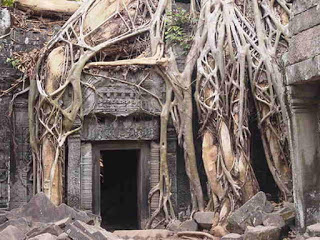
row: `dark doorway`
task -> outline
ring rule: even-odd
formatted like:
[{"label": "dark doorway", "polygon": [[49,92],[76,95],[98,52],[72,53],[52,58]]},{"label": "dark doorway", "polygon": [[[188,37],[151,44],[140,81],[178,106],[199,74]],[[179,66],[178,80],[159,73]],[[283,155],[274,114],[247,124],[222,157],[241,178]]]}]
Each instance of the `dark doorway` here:
[{"label": "dark doorway", "polygon": [[249,126],[251,134],[251,151],[252,165],[257,179],[260,187],[260,190],[266,193],[268,200],[276,202],[279,202],[280,192],[278,187],[274,180],[272,173],[270,172],[266,158],[262,140],[260,131],[258,128],[258,122],[256,117],[252,118]]},{"label": "dark doorway", "polygon": [[101,151],[100,175],[101,191],[101,207],[102,227],[109,230],[124,229],[138,229],[138,209],[137,194],[138,186],[137,186],[139,150],[108,150],[106,151]]}]

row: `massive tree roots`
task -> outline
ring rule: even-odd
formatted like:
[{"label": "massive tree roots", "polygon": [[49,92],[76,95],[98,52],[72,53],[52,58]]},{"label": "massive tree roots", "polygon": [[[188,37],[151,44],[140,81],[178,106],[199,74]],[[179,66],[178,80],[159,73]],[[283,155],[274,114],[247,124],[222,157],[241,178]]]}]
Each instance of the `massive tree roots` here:
[{"label": "massive tree roots", "polygon": [[[95,85],[83,80],[86,76],[98,78],[103,81],[116,82],[133,86],[141,93],[148,94],[154,99],[159,111],[154,113],[142,108],[145,113],[160,116],[161,121],[160,148],[160,175],[159,184],[150,191],[150,199],[157,193],[159,197],[158,209],[153,213],[146,227],[151,227],[155,218],[161,214],[167,223],[176,216],[171,201],[171,184],[168,171],[167,152],[167,127],[170,116],[176,129],[179,142],[184,150],[186,171],[189,178],[193,211],[213,210],[216,214],[213,225],[213,233],[216,227],[225,227],[228,215],[244,203],[258,191],[259,187],[251,165],[252,159],[250,153],[249,108],[252,97],[258,116],[259,126],[269,167],[284,199],[291,197],[291,174],[286,135],[286,107],[283,100],[283,78],[281,66],[281,57],[287,48],[287,25],[290,14],[289,0],[216,0],[196,2],[192,1],[191,16],[198,16],[198,22],[194,30],[193,42],[185,60],[184,68],[179,70],[173,49],[175,45],[165,42],[167,14],[175,7],[170,0],[93,0],[85,3],[75,12],[58,33],[41,52],[33,77],[30,81],[29,105],[30,137],[34,162],[34,191],[43,191],[57,204],[61,203],[63,190],[62,176],[64,160],[64,147],[67,137],[81,129],[83,118],[91,112],[83,112],[83,92],[87,87],[95,92]],[[196,87],[195,94],[201,128],[201,134],[203,143],[202,156],[210,188],[210,199],[206,207],[197,168],[192,123],[198,119],[193,119],[192,90],[194,83]],[[153,81],[161,77],[166,87],[166,98],[158,96],[144,85],[145,81]],[[119,69],[128,72],[138,68],[147,73],[144,78],[133,82],[126,79],[126,74],[115,74]]]}]

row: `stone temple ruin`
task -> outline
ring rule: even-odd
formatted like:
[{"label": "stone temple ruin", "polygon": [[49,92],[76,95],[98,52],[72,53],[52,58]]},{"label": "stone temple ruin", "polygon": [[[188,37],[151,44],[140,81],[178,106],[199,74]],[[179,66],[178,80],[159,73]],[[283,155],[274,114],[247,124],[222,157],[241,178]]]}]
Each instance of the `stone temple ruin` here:
[{"label": "stone temple ruin", "polygon": [[[148,95],[138,94],[135,88],[121,83],[109,85],[98,78],[93,79],[89,76],[84,76],[84,81],[96,84],[97,95],[88,87],[84,93],[85,102],[84,113],[91,111],[92,114],[85,116],[81,131],[68,137],[66,148],[63,179],[64,193],[64,202],[74,208],[88,211],[102,217],[102,225],[116,228],[143,229],[150,215],[157,207],[159,196],[155,195],[148,203],[148,192],[159,182],[159,130],[160,119],[150,113],[159,111],[158,103]],[[290,111],[289,120],[289,135],[292,163],[296,225],[303,230],[309,225],[320,221],[320,146],[319,135],[320,47],[320,2],[316,0],[295,0],[294,5],[294,13],[290,25],[291,37],[289,51],[285,58],[287,82],[286,83],[286,99]],[[12,117],[8,117],[10,111],[9,106],[12,96],[6,95],[0,98],[0,208],[6,210],[17,208],[28,202],[32,196],[32,161],[28,138],[27,99],[23,96],[17,97],[14,103]],[[190,215],[190,207],[189,184],[184,168],[183,154],[177,143],[177,137],[173,127],[169,124],[168,133],[168,158],[174,207],[181,219]],[[11,33],[14,42],[9,38],[0,38],[0,89],[8,89],[13,80],[19,78],[19,72],[5,61],[12,52],[33,50],[35,46],[41,47],[48,38],[45,34],[14,28]],[[256,166],[257,177],[263,191],[270,193],[274,201],[277,197],[274,188],[270,187],[272,177],[265,164],[264,168]],[[155,74],[153,81],[146,82],[147,88],[155,94],[161,96],[166,89]],[[132,82],[141,81],[148,72],[137,69],[134,73],[126,77]],[[264,161],[262,144],[257,140],[254,144],[261,149],[252,154],[260,159],[259,163]],[[253,137],[259,134],[257,128],[252,131]],[[120,170],[125,161],[128,167]],[[55,31],[55,25],[51,25],[50,30]],[[111,74],[126,74],[120,71]],[[133,213],[127,218],[127,212]],[[201,157],[200,151],[196,154]]]}]

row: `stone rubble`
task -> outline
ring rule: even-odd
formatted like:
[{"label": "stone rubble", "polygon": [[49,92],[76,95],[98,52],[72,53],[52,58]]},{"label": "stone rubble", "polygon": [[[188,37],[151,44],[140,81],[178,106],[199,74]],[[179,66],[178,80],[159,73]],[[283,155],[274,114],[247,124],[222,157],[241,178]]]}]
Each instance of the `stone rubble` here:
[{"label": "stone rubble", "polygon": [[120,238],[96,225],[93,225],[98,217],[92,214],[87,214],[86,212],[76,210],[64,204],[57,207],[42,193],[39,193],[32,198],[28,203],[18,209],[14,209],[8,212],[0,214],[1,215],[5,215],[5,217],[1,216],[0,220],[4,219],[2,224],[0,226],[0,240],[120,240]]}]

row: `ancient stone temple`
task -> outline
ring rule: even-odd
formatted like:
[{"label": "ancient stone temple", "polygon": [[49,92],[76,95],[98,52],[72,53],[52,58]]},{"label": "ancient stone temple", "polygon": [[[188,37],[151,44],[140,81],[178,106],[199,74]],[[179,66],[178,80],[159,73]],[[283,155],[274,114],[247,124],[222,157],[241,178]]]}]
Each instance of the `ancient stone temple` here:
[{"label": "ancient stone temple", "polygon": [[[69,136],[63,148],[63,172],[61,181],[63,186],[63,202],[76,209],[80,209],[100,216],[104,227],[112,229],[143,229],[153,212],[159,207],[159,195],[155,194],[150,200],[148,197],[149,191],[159,183],[160,161],[160,117],[161,107],[159,103],[165,99],[165,85],[162,78],[146,66],[140,68],[134,65],[126,68],[119,67],[98,69],[89,73],[84,70],[81,77],[83,101],[81,130]],[[320,94],[320,6],[317,0],[296,0],[293,4],[293,14],[290,25],[291,37],[289,51],[283,58],[286,77],[284,101],[289,113],[287,118],[290,150],[292,162],[294,203],[296,207],[296,225],[303,230],[309,225],[320,221],[320,142],[319,138],[320,126],[319,112]],[[33,184],[33,159],[29,144],[28,105],[27,94],[22,93],[18,96],[10,94],[0,95],[0,209],[9,210],[19,207],[29,201],[35,190]],[[0,37],[0,89],[10,89],[15,80],[21,78],[21,72],[15,69],[10,59],[12,52],[25,52],[41,48],[44,44],[61,26],[53,24],[47,26],[46,32],[26,30],[18,27],[10,29],[10,24],[1,35],[8,37]],[[173,123],[169,123],[167,131],[168,135],[168,148],[167,155],[174,212],[180,220],[184,220],[191,215],[190,185],[185,171],[183,151],[179,145]],[[279,200],[279,190],[269,170],[257,120],[252,117],[248,131],[252,141],[248,147],[254,160],[252,167],[261,190],[267,193],[270,200]],[[210,195],[210,188],[205,186],[207,180],[201,157],[201,147],[196,146],[196,154],[200,176],[205,194]],[[120,82],[117,76],[126,76],[127,83]],[[74,128],[80,127],[80,119],[76,119]],[[198,129],[198,122],[194,121],[195,133]],[[1,11],[0,16],[9,14],[5,11]],[[162,223],[160,219],[156,219],[154,224]],[[177,59],[178,64],[185,59]],[[196,136],[195,145],[199,145]]]},{"label": "ancient stone temple", "polygon": [[320,188],[319,163],[320,157],[319,152],[320,148],[319,135],[319,100],[320,54],[319,44],[320,42],[320,34],[319,1],[306,1],[302,0],[294,2],[294,16],[290,24],[290,31],[292,35],[289,51],[286,61],[287,86],[287,91],[291,114],[290,119],[290,137],[292,150],[294,191],[295,203],[297,211],[297,219],[296,223],[303,229],[308,225],[320,221]]}]

